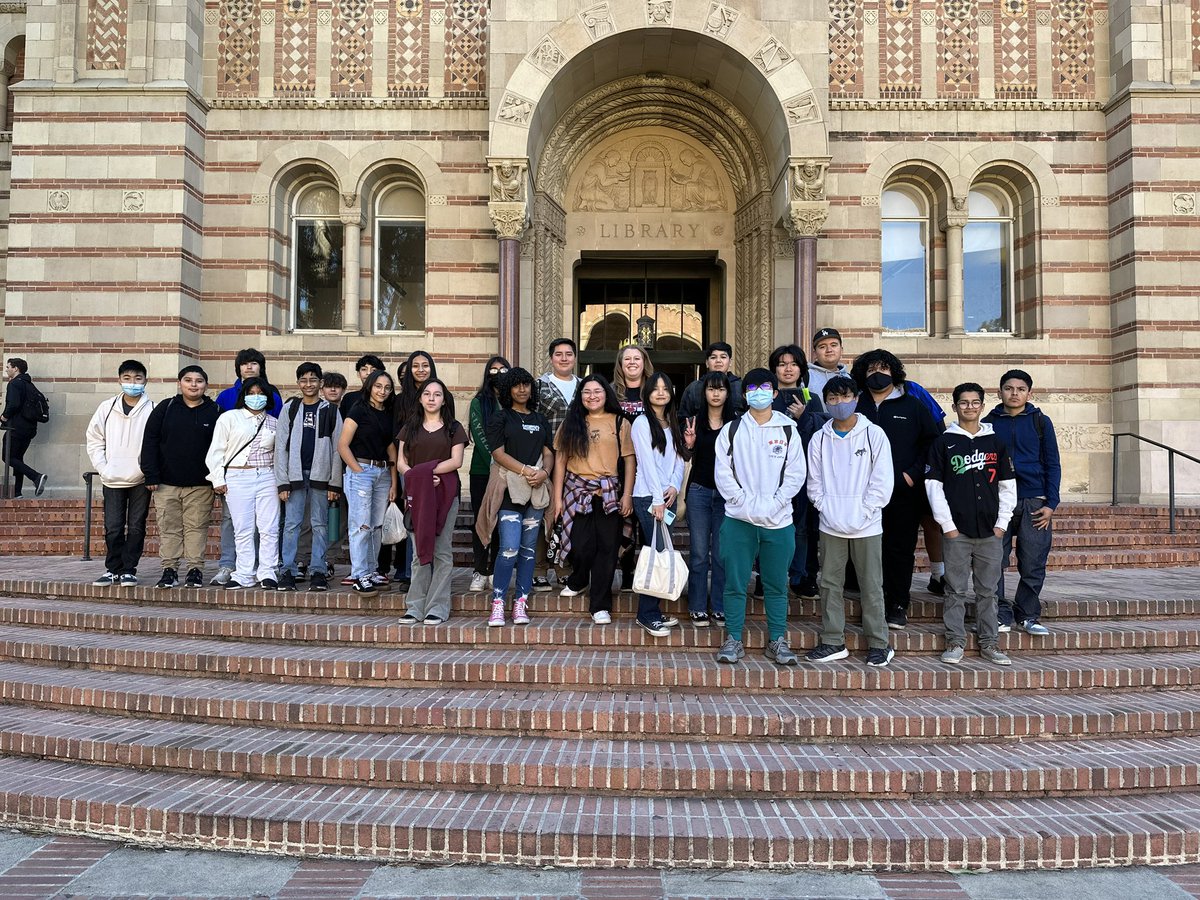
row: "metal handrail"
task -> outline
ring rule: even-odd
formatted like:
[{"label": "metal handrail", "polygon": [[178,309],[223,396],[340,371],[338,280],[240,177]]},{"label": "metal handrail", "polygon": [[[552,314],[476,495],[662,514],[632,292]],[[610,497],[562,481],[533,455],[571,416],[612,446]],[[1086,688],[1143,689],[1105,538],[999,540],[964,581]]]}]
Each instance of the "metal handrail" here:
[{"label": "metal handrail", "polygon": [[82,477],[85,482],[85,511],[83,561],[88,561],[92,559],[90,549],[92,518],[93,477],[100,473],[94,471],[84,472]]},{"label": "metal handrail", "polygon": [[1111,506],[1117,506],[1118,459],[1117,452],[1118,437],[1131,437],[1143,442],[1168,451],[1169,501],[1169,534],[1176,534],[1175,472],[1175,456],[1177,455],[1200,465],[1200,459],[1163,443],[1130,432],[1112,433],[1113,444],[1112,495]]},{"label": "metal handrail", "polygon": [[3,460],[3,476],[2,489],[0,489],[0,496],[7,498],[11,498],[11,467],[8,461],[9,455],[8,448],[10,431],[6,428],[0,434],[0,456]]}]

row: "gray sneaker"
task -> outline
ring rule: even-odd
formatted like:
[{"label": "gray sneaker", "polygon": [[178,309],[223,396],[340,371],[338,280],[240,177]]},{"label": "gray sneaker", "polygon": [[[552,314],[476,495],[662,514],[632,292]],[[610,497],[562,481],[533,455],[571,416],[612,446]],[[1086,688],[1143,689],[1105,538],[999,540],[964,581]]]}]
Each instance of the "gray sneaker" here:
[{"label": "gray sneaker", "polygon": [[795,653],[790,649],[786,637],[782,637],[774,640],[769,641],[765,649],[765,653],[766,657],[780,665],[790,666],[798,664],[798,659]]},{"label": "gray sneaker", "polygon": [[958,664],[962,662],[964,655],[964,648],[960,646],[950,646],[941,654],[941,662],[949,664]]},{"label": "gray sneaker", "polygon": [[730,638],[727,638],[723,643],[716,657],[719,663],[725,663],[734,664],[744,657],[745,653],[742,641]]},{"label": "gray sneaker", "polygon": [[216,586],[227,586],[231,580],[233,569],[229,567],[220,567],[215,576],[211,579],[210,584]]},{"label": "gray sneaker", "polygon": [[996,647],[984,647],[979,651],[982,658],[997,665],[1008,666],[1012,664],[1011,658]]}]

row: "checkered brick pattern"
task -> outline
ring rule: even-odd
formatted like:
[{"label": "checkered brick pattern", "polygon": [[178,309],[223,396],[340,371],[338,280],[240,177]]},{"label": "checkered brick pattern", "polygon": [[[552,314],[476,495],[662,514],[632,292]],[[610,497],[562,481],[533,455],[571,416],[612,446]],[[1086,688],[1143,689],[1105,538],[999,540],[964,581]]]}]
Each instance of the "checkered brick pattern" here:
[{"label": "checkered brick pattern", "polygon": [[275,93],[296,96],[311,96],[315,91],[315,69],[314,62],[317,25],[317,13],[315,0],[282,0],[276,19],[275,70]]},{"label": "checkered brick pattern", "polygon": [[391,23],[389,30],[389,96],[410,96],[428,93],[429,76],[428,68],[429,18],[429,8],[425,0],[398,0],[390,7]]},{"label": "checkered brick pattern", "polygon": [[879,20],[881,57],[880,61],[881,71],[880,96],[887,98],[911,98],[920,96],[921,73],[920,68],[920,31],[921,25],[919,3],[914,0],[881,0]]},{"label": "checkered brick pattern", "polygon": [[256,0],[225,0],[219,5],[218,29],[217,92],[219,96],[257,96],[259,89],[260,8]]},{"label": "checkered brick pattern", "polygon": [[863,44],[861,14],[861,4],[856,0],[830,0],[830,21],[828,29],[829,55],[829,85],[832,96],[861,97],[863,93]]},{"label": "checkered brick pattern", "polygon": [[126,68],[126,54],[128,15],[125,0],[90,0],[88,5],[87,62],[88,70],[119,70]]},{"label": "checkered brick pattern", "polygon": [[1028,0],[998,0],[995,22],[996,96],[1001,99],[1023,99],[1036,97],[1037,71],[1033,39],[1037,32],[1034,23],[1035,12]]},{"label": "checkered brick pattern", "polygon": [[485,0],[452,0],[447,6],[446,31],[445,91],[447,95],[483,96],[486,85],[486,62],[487,6]]},{"label": "checkered brick pattern", "polygon": [[371,81],[372,11],[367,0],[338,0],[334,22],[334,45],[331,63],[331,91],[333,95],[340,96],[370,93]]},{"label": "checkered brick pattern", "polygon": [[974,97],[978,95],[978,36],[975,22],[976,12],[972,0],[938,0],[938,96],[956,98]]},{"label": "checkered brick pattern", "polygon": [[1200,0],[1192,0],[1191,6],[1192,16],[1192,37],[1193,71],[1200,73]]},{"label": "checkered brick pattern", "polygon": [[1089,98],[1094,96],[1094,32],[1091,0],[1056,0],[1053,7],[1052,20],[1054,29],[1052,42],[1053,92],[1054,97],[1075,98]]}]

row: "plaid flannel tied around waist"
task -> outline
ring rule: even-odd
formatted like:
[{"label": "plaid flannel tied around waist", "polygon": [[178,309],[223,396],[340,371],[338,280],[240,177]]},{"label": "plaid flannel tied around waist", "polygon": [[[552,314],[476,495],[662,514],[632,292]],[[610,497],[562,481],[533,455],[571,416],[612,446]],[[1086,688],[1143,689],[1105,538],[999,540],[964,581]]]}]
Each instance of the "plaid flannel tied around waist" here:
[{"label": "plaid flannel tied around waist", "polygon": [[599,493],[604,513],[611,514],[619,512],[621,487],[617,476],[604,476],[598,479],[587,479],[568,470],[565,475],[562,519],[563,531],[562,555],[565,559],[571,548],[571,527],[575,516],[591,514],[592,510],[592,498]]}]

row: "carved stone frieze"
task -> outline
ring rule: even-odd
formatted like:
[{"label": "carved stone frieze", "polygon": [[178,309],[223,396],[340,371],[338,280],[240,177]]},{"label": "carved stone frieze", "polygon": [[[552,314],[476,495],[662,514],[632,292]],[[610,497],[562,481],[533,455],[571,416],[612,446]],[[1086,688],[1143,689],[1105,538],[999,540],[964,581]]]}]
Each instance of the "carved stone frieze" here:
[{"label": "carved stone frieze", "polygon": [[1172,206],[1176,215],[1195,215],[1197,206],[1196,201],[1196,195],[1193,193],[1174,193],[1172,200]]},{"label": "carved stone frieze", "polygon": [[488,157],[487,161],[491,171],[491,182],[490,197],[491,201],[522,202],[526,201],[526,177],[528,170],[528,159],[522,158],[516,159]]},{"label": "carved stone frieze", "polygon": [[774,37],[770,37],[752,56],[752,60],[766,75],[770,75],[792,60],[794,55]]},{"label": "carved stone frieze", "polygon": [[526,218],[526,204],[522,202],[489,202],[488,206],[489,214],[499,238],[504,239],[513,239],[518,238],[525,228]]},{"label": "carved stone frieze", "polygon": [[63,190],[51,190],[47,192],[47,207],[49,212],[65,212],[69,210],[71,205],[71,195],[69,191]]},{"label": "carved stone frieze", "polygon": [[787,117],[789,127],[820,121],[821,115],[814,91],[809,91],[783,102],[783,106]]},{"label": "carved stone frieze", "polygon": [[432,207],[443,207],[447,205],[447,195],[443,194],[430,194],[427,199],[427,204]]},{"label": "carved stone frieze", "polygon": [[693,144],[667,136],[635,136],[615,143],[609,143],[582,161],[582,172],[568,202],[573,210],[586,212],[670,210],[680,212],[701,212],[727,209],[729,204],[715,165]]},{"label": "carved stone frieze", "polygon": [[704,32],[718,38],[725,39],[736,22],[740,14],[737,10],[717,1],[710,4],[708,15],[707,15],[704,22]]},{"label": "carved stone frieze", "polygon": [[1106,425],[1065,425],[1055,424],[1055,432],[1060,450],[1093,452],[1106,451],[1111,451],[1112,445],[1111,428]]},{"label": "carved stone frieze", "polygon": [[139,190],[131,190],[129,191],[124,191],[122,197],[122,212],[129,213],[141,213],[145,211],[145,206],[146,196],[145,191]]},{"label": "carved stone frieze", "polygon": [[823,227],[828,216],[829,208],[829,201],[792,201],[789,205],[789,212],[788,227],[794,238],[817,236]]},{"label": "carved stone frieze", "polygon": [[674,0],[645,0],[647,26],[668,26],[672,23],[673,15],[673,6]]},{"label": "carved stone frieze", "polygon": [[545,348],[553,338],[562,334],[564,299],[563,277],[564,265],[563,259],[565,240],[566,214],[562,207],[540,190],[535,196],[533,233],[534,256],[533,303],[533,347]]},{"label": "carved stone frieze", "polygon": [[528,126],[534,106],[533,101],[507,91],[501,100],[497,115],[498,120],[523,127]]},{"label": "carved stone frieze", "polygon": [[530,61],[537,67],[547,74],[551,75],[555,74],[565,61],[565,55],[552,38],[546,37],[529,54]]},{"label": "carved stone frieze", "polygon": [[880,207],[880,197],[877,195],[865,195],[860,198],[860,206],[867,207]]},{"label": "carved stone frieze", "polygon": [[826,199],[825,181],[830,160],[827,156],[807,159],[789,158],[790,184],[789,199],[793,201],[820,201]]},{"label": "carved stone frieze", "polygon": [[614,31],[615,27],[609,2],[600,2],[580,12],[579,17],[592,41],[601,39]]}]

